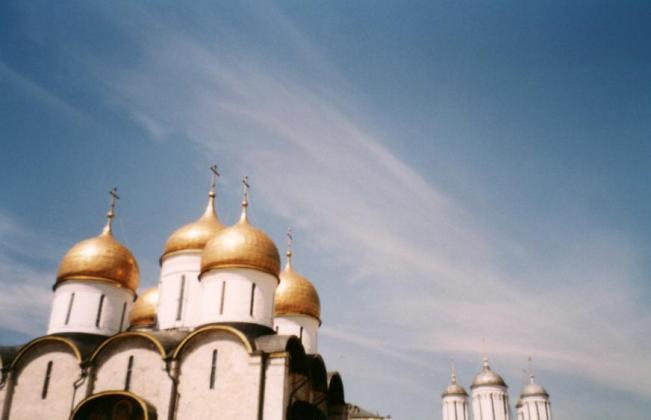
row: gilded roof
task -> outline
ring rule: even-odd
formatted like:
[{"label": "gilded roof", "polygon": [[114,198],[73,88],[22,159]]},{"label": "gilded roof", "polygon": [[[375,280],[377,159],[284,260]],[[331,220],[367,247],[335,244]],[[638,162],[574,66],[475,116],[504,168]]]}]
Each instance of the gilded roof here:
[{"label": "gilded roof", "polygon": [[128,249],[117,241],[112,234],[109,222],[100,235],[81,241],[75,245],[65,254],[60,263],[57,275],[56,285],[67,280],[107,281],[136,292],[139,282],[139,271],[137,263],[134,257]]},{"label": "gilded roof", "polygon": [[159,289],[155,287],[146,290],[140,295],[138,297],[130,313],[129,317],[130,327],[151,327],[156,325],[157,319],[157,307],[159,300]]},{"label": "gilded roof", "polygon": [[280,283],[277,288],[275,294],[275,308],[274,312],[275,316],[290,315],[308,315],[313,317],[320,321],[321,312],[320,301],[317,291],[311,282],[293,269],[291,263],[291,253],[288,253],[288,258],[287,263],[284,269],[280,274]]},{"label": "gilded roof", "polygon": [[215,210],[214,201],[215,194],[211,191],[209,195],[209,199],[208,204],[202,216],[194,222],[185,225],[176,230],[167,240],[164,249],[161,259],[170,254],[181,251],[190,250],[196,250],[201,251],[212,237],[221,230],[224,229],[224,225],[220,222]]},{"label": "gilded roof", "polygon": [[484,358],[483,366],[479,373],[475,377],[473,382],[471,386],[473,389],[477,387],[484,386],[496,386],[505,387],[507,386],[502,377],[491,369],[487,358]]},{"label": "gilded roof", "polygon": [[442,395],[442,397],[449,396],[468,396],[468,395],[465,389],[460,385],[456,383],[451,383],[453,384],[448,385],[444,391]]},{"label": "gilded roof", "polygon": [[246,210],[248,204],[244,201],[242,207],[242,215],[239,222],[218,232],[206,245],[202,253],[201,266],[201,275],[213,269],[226,268],[249,268],[264,272],[278,277],[280,268],[280,259],[278,251],[273,241],[261,230],[249,225]]},{"label": "gilded roof", "polygon": [[530,383],[526,384],[522,389],[520,397],[521,399],[526,397],[537,396],[547,397],[549,396],[546,390],[540,385],[534,382],[533,378],[532,376]]}]

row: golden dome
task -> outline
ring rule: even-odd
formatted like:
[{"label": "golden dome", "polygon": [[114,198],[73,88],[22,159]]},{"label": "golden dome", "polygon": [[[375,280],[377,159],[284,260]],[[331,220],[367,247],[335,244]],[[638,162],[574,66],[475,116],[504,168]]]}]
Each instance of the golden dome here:
[{"label": "golden dome", "polygon": [[201,251],[212,237],[225,227],[219,220],[215,210],[214,203],[215,192],[211,191],[209,195],[209,201],[205,211],[201,217],[194,222],[185,225],[176,230],[167,240],[161,260],[167,256],[173,253],[186,250],[196,250]]},{"label": "golden dome", "polygon": [[291,262],[291,250],[287,251],[287,263],[284,269],[280,274],[280,283],[277,288],[275,294],[275,305],[274,316],[291,315],[307,315],[316,318],[321,324],[320,317],[320,300],[317,292],[314,286],[310,281],[292,269]]},{"label": "golden dome", "polygon": [[139,283],[139,270],[136,260],[127,248],[114,239],[111,229],[111,220],[113,216],[112,210],[109,214],[109,221],[100,235],[82,241],[73,246],[64,256],[59,267],[55,286],[66,280],[87,280],[112,282],[121,287],[127,288],[134,292],[136,291]]},{"label": "golden dome", "polygon": [[239,222],[218,232],[206,245],[202,253],[201,266],[201,275],[211,270],[221,268],[249,268],[261,271],[278,277],[280,266],[280,260],[278,251],[272,240],[261,230],[250,225],[247,216],[247,203],[246,198],[242,203],[242,214]]},{"label": "golden dome", "polygon": [[157,319],[157,307],[159,300],[159,289],[155,287],[146,290],[138,297],[129,315],[130,327],[152,327],[156,325]]}]

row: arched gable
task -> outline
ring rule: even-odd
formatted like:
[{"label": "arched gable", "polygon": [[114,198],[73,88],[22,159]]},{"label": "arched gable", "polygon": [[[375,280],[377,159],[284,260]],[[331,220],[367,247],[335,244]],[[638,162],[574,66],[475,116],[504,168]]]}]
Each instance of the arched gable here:
[{"label": "arched gable", "polygon": [[72,352],[79,363],[83,362],[80,350],[74,342],[68,338],[57,336],[43,336],[35,339],[22,346],[11,362],[10,368],[14,369],[25,355],[29,353],[33,349],[41,345],[49,343],[61,343],[68,347]]},{"label": "arched gable", "polygon": [[308,371],[310,380],[312,385],[312,389],[316,391],[327,392],[328,387],[327,378],[327,373],[324,361],[323,360],[320,355],[316,354],[307,356],[308,364]]},{"label": "arched gable", "polygon": [[145,332],[129,331],[117,334],[109,338],[100,344],[90,357],[90,362],[94,363],[100,354],[114,344],[122,340],[135,339],[143,339],[152,343],[162,358],[166,358],[166,352],[161,342],[156,337]]},{"label": "arched gable", "polygon": [[289,358],[289,369],[291,373],[299,373],[308,376],[306,354],[303,346],[300,340],[296,336],[282,335],[277,335],[273,334],[259,337],[255,340],[257,349],[273,356],[288,354]]},{"label": "arched gable", "polygon": [[327,400],[329,406],[336,405],[341,405],[345,404],[345,398],[343,382],[341,377],[338,372],[332,372],[328,374],[328,383]]},{"label": "arched gable", "polygon": [[84,420],[91,417],[94,409],[98,409],[102,412],[111,412],[117,409],[119,404],[126,405],[130,419],[132,418],[146,420],[157,420],[157,414],[155,408],[141,397],[129,391],[105,391],[89,396],[78,404],[70,417],[71,420]]},{"label": "arched gable", "polygon": [[202,335],[213,332],[224,332],[232,335],[240,341],[246,349],[248,353],[252,353],[254,350],[254,346],[244,334],[235,328],[224,325],[209,325],[198,329],[187,335],[176,347],[172,355],[172,359],[177,359],[187,345],[195,338]]}]

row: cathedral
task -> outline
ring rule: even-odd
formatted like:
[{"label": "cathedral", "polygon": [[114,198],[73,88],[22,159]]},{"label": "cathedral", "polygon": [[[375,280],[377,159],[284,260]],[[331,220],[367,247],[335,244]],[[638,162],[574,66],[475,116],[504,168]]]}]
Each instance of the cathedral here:
[{"label": "cathedral", "polygon": [[[552,420],[551,407],[549,395],[545,389],[535,382],[530,360],[528,383],[523,387],[515,406],[516,410],[515,419],[512,415],[508,395],[508,387],[503,378],[491,369],[488,358],[484,356],[482,368],[475,377],[471,385],[472,420]],[[468,404],[468,393],[457,381],[457,376],[453,366],[451,373],[450,383],[441,395],[442,415],[442,420],[469,420],[470,416]]]},{"label": "cathedral", "polygon": [[205,212],[197,220],[176,230],[166,241],[160,261],[159,287],[139,292],[139,267],[132,253],[114,237],[112,229],[117,191],[111,191],[111,203],[106,225],[98,236],[80,241],[64,254],[57,272],[47,334],[23,345],[0,347],[0,420],[95,420],[312,419],[348,420],[350,406],[346,404],[342,379],[338,372],[329,371],[317,348],[321,309],[318,293],[312,283],[293,267],[290,235],[283,268],[277,247],[264,231],[252,225],[247,217],[248,185],[245,177],[240,220],[232,226],[223,226],[215,209],[215,184],[217,172],[216,166]]},{"label": "cathedral", "polygon": [[[229,227],[222,225],[215,208],[216,165],[212,167],[213,177],[206,210],[197,220],[179,228],[168,237],[160,261],[159,286],[139,292],[139,269],[132,252],[114,238],[112,227],[118,191],[113,188],[106,224],[99,235],[78,242],[62,257],[53,287],[53,298],[47,334],[20,346],[0,346],[0,420],[22,420],[46,418],[50,420],[308,420],[389,419],[346,402],[341,374],[328,370],[318,350],[321,304],[315,286],[295,269],[292,260],[292,236],[289,232],[284,268],[276,245],[262,230],[251,225],[247,216],[249,184],[244,178],[240,221]],[[471,403],[473,420],[512,420],[506,385],[485,359],[471,386]],[[530,381],[524,387],[516,406],[516,420],[552,420],[548,392],[536,383],[530,369]],[[442,394],[442,420],[470,420],[469,395],[458,382],[453,368],[450,384]]]}]

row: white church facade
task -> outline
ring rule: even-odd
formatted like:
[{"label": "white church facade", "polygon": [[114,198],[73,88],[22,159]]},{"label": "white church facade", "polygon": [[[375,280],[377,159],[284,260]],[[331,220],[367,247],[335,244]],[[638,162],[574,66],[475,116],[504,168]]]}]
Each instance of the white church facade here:
[{"label": "white church facade", "polygon": [[247,217],[248,187],[246,181],[241,217],[235,225],[227,227],[220,222],[215,209],[214,177],[207,208],[199,219],[176,230],[167,240],[162,257],[158,287],[137,295],[139,282],[138,265],[131,252],[114,238],[112,230],[116,193],[114,189],[106,226],[98,236],[84,240],[73,246],[62,259],[53,289],[53,301],[47,334],[20,346],[0,348],[0,420],[48,419],[53,420],[171,420],[236,419],[240,420],[327,419],[348,419],[342,380],[338,372],[328,372],[324,361],[317,351],[321,308],[318,294],[312,283],[293,269],[290,241],[284,269],[276,245],[263,231],[251,225]]},{"label": "white church facade", "polygon": [[514,417],[509,403],[508,386],[500,375],[491,369],[488,358],[484,356],[482,368],[475,377],[471,385],[471,395],[469,396],[465,388],[458,383],[455,368],[452,368],[450,384],[446,387],[441,397],[442,415],[442,420],[552,420],[551,407],[549,395],[543,387],[536,383],[531,366],[529,368],[529,382],[524,386],[516,403]]}]

